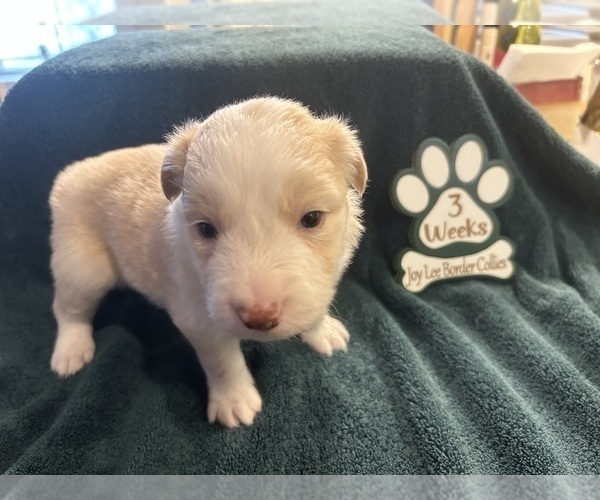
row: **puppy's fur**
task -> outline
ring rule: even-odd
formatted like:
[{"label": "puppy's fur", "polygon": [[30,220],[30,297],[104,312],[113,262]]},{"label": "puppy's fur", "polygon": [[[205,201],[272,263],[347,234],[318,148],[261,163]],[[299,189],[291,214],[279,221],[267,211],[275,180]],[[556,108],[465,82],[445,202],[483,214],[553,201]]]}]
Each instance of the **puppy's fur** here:
[{"label": "puppy's fur", "polygon": [[[50,367],[61,376],[73,375],[94,357],[91,320],[102,297],[113,287],[125,285],[136,289],[169,313],[173,321],[193,345],[206,374],[209,391],[208,419],[229,427],[251,424],[262,403],[239,346],[242,339],[271,340],[298,336],[316,351],[329,355],[336,350],[345,350],[350,335],[342,324],[327,313],[338,282],[350,260],[362,234],[360,198],[367,183],[367,169],[355,132],[336,117],[317,118],[297,102],[269,97],[250,100],[222,108],[201,122],[194,120],[175,130],[164,144],[117,150],[72,164],[57,176],[50,198],[52,212],[51,263],[55,284],[54,312],[59,328]],[[323,214],[316,225],[310,223],[309,211]]]}]

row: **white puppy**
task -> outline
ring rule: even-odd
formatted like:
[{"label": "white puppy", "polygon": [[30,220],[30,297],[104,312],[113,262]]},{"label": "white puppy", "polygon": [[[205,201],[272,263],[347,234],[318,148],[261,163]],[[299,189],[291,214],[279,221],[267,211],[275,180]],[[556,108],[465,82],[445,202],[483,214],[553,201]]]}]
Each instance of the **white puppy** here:
[{"label": "white puppy", "polygon": [[136,289],[168,313],[196,351],[207,378],[209,392],[208,419],[229,427],[251,424],[262,403],[240,348],[240,339],[273,340],[297,336],[317,351],[329,355],[336,350],[345,350],[349,336],[344,326],[328,314],[338,281],[351,258],[362,233],[360,199],[367,183],[367,170],[356,133],[337,117],[315,118],[304,106],[292,101],[269,97],[253,99],[220,109],[203,121],[192,121],[174,131],[164,144],[117,150],[70,165],[57,176],[50,198],[52,212],[51,263],[55,284],[54,312],[59,329],[51,362],[52,370],[64,377],[75,373],[93,358],[95,348],[91,322],[100,301],[111,288],[124,285]]}]

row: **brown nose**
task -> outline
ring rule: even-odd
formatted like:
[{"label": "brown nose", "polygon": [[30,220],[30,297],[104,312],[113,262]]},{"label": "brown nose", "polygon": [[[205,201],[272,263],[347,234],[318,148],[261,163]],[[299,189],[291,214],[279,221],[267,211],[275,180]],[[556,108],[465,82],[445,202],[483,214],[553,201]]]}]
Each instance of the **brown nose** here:
[{"label": "brown nose", "polygon": [[234,308],[237,314],[246,327],[253,330],[268,331],[274,328],[278,325],[278,320],[280,312],[280,307],[278,303],[274,302],[267,305],[256,305],[252,307],[247,307],[243,305]]}]

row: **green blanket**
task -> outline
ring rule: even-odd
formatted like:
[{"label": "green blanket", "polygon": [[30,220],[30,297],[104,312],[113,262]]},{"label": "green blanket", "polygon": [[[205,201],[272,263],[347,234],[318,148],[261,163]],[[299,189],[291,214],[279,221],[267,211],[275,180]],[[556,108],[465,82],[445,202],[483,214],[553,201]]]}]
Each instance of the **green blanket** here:
[{"label": "green blanket", "polygon": [[[563,142],[505,82],[473,58],[457,52],[420,27],[315,27],[155,32],[126,35],[83,46],[49,61],[26,76],[12,89],[0,110],[0,464],[7,473],[600,473],[600,171]],[[355,261],[340,285],[335,307],[352,335],[349,352],[325,359],[296,341],[244,346],[248,362],[264,399],[264,409],[252,427],[227,430],[207,423],[205,378],[193,352],[165,314],[131,291],[114,291],[104,301],[95,319],[96,357],[79,375],[60,381],[48,368],[56,328],[51,311],[52,289],[49,271],[49,214],[46,200],[53,178],[65,164],[103,151],[161,140],[172,124],[191,116],[201,116],[230,101],[266,93],[299,99],[317,111],[343,113],[354,122],[364,143],[371,181],[365,200],[367,231]],[[396,211],[387,193],[398,170],[410,167],[412,154],[423,139],[436,136],[449,143],[470,132],[480,135],[493,158],[501,158],[513,168],[514,193],[497,211],[501,234],[515,242],[516,274],[509,283],[482,278],[436,283],[417,295],[404,290],[394,278],[393,255],[408,244],[410,218]]]}]

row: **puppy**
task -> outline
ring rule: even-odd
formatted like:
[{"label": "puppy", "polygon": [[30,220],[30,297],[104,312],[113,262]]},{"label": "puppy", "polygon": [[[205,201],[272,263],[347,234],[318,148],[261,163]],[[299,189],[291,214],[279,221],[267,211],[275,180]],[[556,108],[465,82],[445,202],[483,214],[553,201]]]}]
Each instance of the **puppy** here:
[{"label": "puppy", "polygon": [[95,346],[92,336],[92,318],[102,297],[114,286],[130,286],[166,311],[196,351],[207,378],[209,394],[208,419],[228,427],[251,424],[263,405],[239,345],[242,339],[265,341],[298,336],[316,351],[327,355],[346,348],[350,336],[341,322],[327,314],[338,283],[359,242],[362,231],[360,200],[367,184],[367,169],[356,133],[339,117],[316,117],[295,101],[267,97],[253,99],[220,109],[203,121],[190,121],[169,135],[167,143],[116,150],[70,165],[58,175],[49,198],[52,212],[51,263],[55,288],[53,311],[59,328],[50,367],[62,377],[74,374],[93,359]]}]

